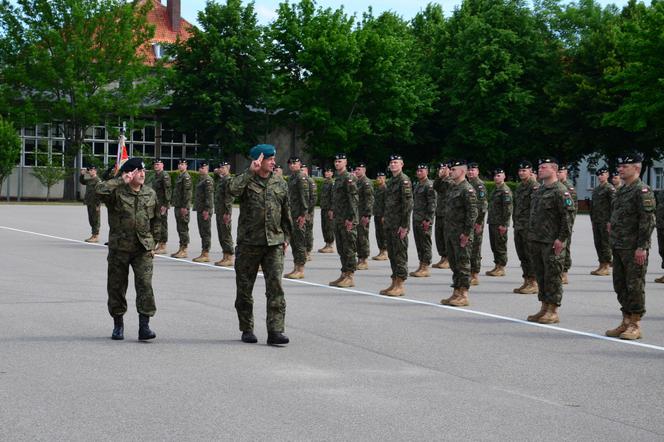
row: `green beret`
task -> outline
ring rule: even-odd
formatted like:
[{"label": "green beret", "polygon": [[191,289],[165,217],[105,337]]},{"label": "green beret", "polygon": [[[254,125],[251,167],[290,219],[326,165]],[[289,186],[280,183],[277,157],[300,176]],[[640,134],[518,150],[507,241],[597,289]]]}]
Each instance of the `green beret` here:
[{"label": "green beret", "polygon": [[273,145],[265,144],[260,144],[251,148],[249,155],[253,160],[257,160],[262,153],[265,158],[271,157],[276,155],[276,149]]}]

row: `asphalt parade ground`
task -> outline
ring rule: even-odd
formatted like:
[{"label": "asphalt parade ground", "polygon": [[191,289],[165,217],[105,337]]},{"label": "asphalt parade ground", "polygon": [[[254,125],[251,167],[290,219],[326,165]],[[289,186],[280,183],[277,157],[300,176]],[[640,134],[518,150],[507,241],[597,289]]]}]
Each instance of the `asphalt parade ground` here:
[{"label": "asphalt parade ground", "polygon": [[[190,224],[191,242],[188,261],[159,256],[155,260],[153,283],[158,311],[151,323],[158,339],[138,343],[133,284],[130,278],[124,341],[111,341],[112,320],[106,309],[106,247],[82,242],[90,234],[84,205],[13,205],[0,204],[0,441],[182,440],[344,440],[589,440],[664,440],[664,285],[651,282],[663,273],[654,235],[647,277],[647,313],[642,321],[643,339],[632,343],[603,337],[604,331],[617,325],[621,316],[610,278],[589,275],[597,265],[588,216],[578,215],[572,242],[573,266],[564,293],[560,324],[551,327],[528,323],[524,318],[540,308],[536,296],[511,293],[522,281],[510,231],[508,275],[500,279],[483,276],[493,265],[486,228],[480,285],[470,290],[470,307],[461,309],[439,305],[441,298],[451,296],[451,271],[433,269],[431,278],[408,278],[406,297],[391,299],[377,294],[391,282],[389,262],[370,261],[370,270],[357,272],[352,290],[326,286],[339,275],[339,256],[314,252],[323,245],[317,212],[315,249],[302,281],[283,280],[287,303],[286,332],[292,342],[283,348],[266,346],[264,283],[259,277],[254,290],[257,344],[241,344],[234,307],[235,270],[190,262],[201,250],[195,219]],[[172,210],[169,219],[169,253],[178,249]],[[417,267],[417,255],[411,233],[409,258],[411,271]],[[214,230],[211,258],[220,259],[221,250]],[[102,207],[102,240],[108,237],[106,211]],[[285,271],[292,271],[292,256],[288,250]]]}]

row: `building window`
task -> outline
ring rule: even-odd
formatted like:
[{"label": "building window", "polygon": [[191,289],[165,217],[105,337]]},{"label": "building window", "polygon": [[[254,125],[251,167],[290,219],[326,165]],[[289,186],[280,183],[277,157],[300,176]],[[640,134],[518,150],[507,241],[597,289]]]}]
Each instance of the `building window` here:
[{"label": "building window", "polygon": [[664,168],[660,167],[655,167],[654,169],[655,181],[655,189],[659,190],[664,188]]},{"label": "building window", "polygon": [[588,170],[589,174],[589,185],[588,190],[591,190],[595,188],[597,184],[597,178],[595,169],[590,169]]}]

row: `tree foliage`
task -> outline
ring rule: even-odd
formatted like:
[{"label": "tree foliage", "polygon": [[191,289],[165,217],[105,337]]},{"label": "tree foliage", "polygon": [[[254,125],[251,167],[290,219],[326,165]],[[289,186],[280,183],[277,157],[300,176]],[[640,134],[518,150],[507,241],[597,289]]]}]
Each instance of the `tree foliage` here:
[{"label": "tree foliage", "polygon": [[10,175],[20,159],[21,149],[21,142],[16,130],[12,123],[6,120],[0,115],[0,192],[1,194],[3,184],[6,178]]},{"label": "tree foliage", "polygon": [[43,186],[47,188],[47,194],[46,201],[50,201],[51,190],[53,186],[65,179],[68,175],[70,171],[58,164],[53,163],[52,159],[49,159],[46,165],[33,167],[31,173]]}]

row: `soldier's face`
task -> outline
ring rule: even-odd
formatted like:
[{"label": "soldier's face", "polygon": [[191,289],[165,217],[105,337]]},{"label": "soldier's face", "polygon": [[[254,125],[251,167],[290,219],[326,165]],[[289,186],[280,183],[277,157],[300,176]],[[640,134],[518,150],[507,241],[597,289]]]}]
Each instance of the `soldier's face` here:
[{"label": "soldier's face", "polygon": [[403,161],[401,160],[391,160],[389,164],[389,168],[393,175],[395,175],[401,172],[403,167]]},{"label": "soldier's face", "polygon": [[428,170],[426,169],[417,169],[416,174],[417,178],[420,180],[426,179],[428,175]]},{"label": "soldier's face", "polygon": [[333,172],[328,170],[327,169],[324,173],[324,177],[327,178],[331,178],[333,174]]},{"label": "soldier's face", "polygon": [[181,172],[183,172],[187,170],[187,163],[179,163],[178,166],[178,170]]},{"label": "soldier's face", "polygon": [[159,163],[154,163],[153,167],[155,171],[159,172],[163,171],[163,163]]},{"label": "soldier's face", "polygon": [[347,159],[335,159],[334,165],[335,163],[335,169],[338,171],[342,171],[346,169],[347,163]]},{"label": "soldier's face", "polygon": [[131,184],[136,186],[141,185],[143,185],[145,180],[145,169],[136,169],[135,173],[131,182]]},{"label": "soldier's face", "polygon": [[450,169],[450,176],[453,180],[458,181],[459,181],[465,177],[468,170],[467,170],[466,166],[455,166],[451,168]]},{"label": "soldier's face", "polygon": [[300,170],[301,170],[301,162],[291,162],[293,163],[289,163],[288,167],[291,172],[296,172]]},{"label": "soldier's face", "polygon": [[95,169],[89,169],[89,173],[92,178],[93,176],[93,178],[97,176],[97,170]]},{"label": "soldier's face", "polygon": [[521,168],[523,169],[519,169],[518,174],[520,179],[522,180],[526,180],[530,178],[532,174],[532,169],[526,168]]},{"label": "soldier's face", "polygon": [[566,180],[568,175],[567,170],[558,170],[557,173],[558,180],[562,181]]},{"label": "soldier's face", "polygon": [[616,186],[620,185],[621,184],[621,180],[620,176],[616,175],[614,176],[613,176],[611,180],[613,185]]},{"label": "soldier's face", "polygon": [[445,177],[449,176],[449,169],[446,167],[441,167],[438,172],[438,176],[442,178]]},{"label": "soldier's face", "polygon": [[470,178],[474,178],[479,176],[479,169],[477,168],[469,168],[467,171],[467,176]]},{"label": "soldier's face", "polygon": [[208,174],[209,170],[209,166],[206,165],[204,166],[199,167],[199,173],[202,174]]},{"label": "soldier's face", "polygon": [[640,172],[641,166],[640,164],[622,164],[617,167],[621,180],[625,180],[629,182],[637,176],[638,176]]},{"label": "soldier's face", "polygon": [[271,156],[271,157],[264,158],[262,162],[261,163],[260,169],[264,174],[268,174],[274,170],[274,168],[276,161],[275,156]]},{"label": "soldier's face", "polygon": [[608,180],[608,171],[597,176],[599,182],[602,184],[606,183]]},{"label": "soldier's face", "polygon": [[366,173],[366,169],[362,167],[358,167],[355,169],[355,173],[356,177],[360,178],[364,177]]},{"label": "soldier's face", "polygon": [[494,182],[499,185],[504,183],[505,179],[505,174],[503,173],[499,173],[494,175]]},{"label": "soldier's face", "polygon": [[376,179],[379,185],[383,185],[385,182],[385,176],[378,176]]},{"label": "soldier's face", "polygon": [[550,163],[544,163],[539,165],[538,170],[538,178],[542,179],[546,179],[551,178],[555,175],[557,171],[554,164]]}]

